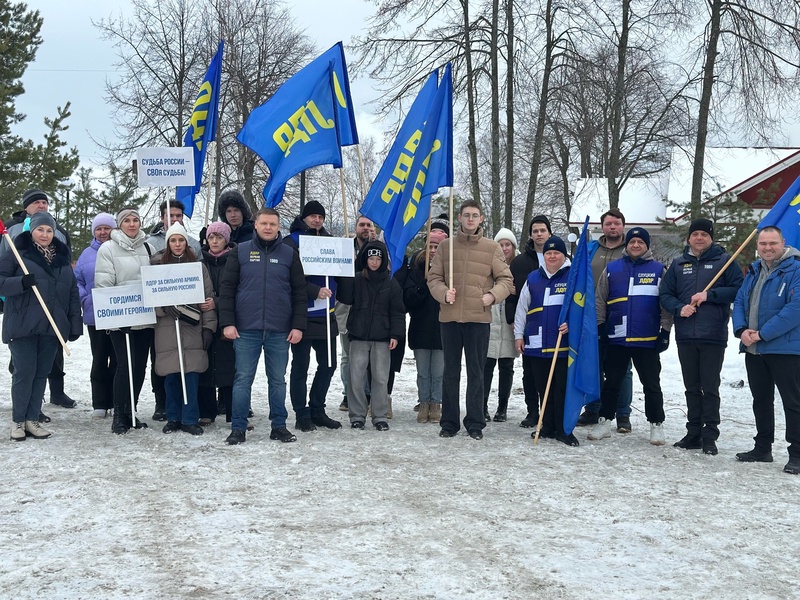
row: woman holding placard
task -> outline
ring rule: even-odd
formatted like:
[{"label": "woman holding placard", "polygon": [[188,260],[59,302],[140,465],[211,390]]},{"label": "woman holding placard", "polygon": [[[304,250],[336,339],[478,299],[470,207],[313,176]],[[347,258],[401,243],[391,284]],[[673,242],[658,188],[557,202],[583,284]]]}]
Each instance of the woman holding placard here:
[{"label": "woman holding placard", "polygon": [[[133,402],[135,407],[143,384],[149,351],[153,338],[153,325],[139,325],[131,327],[109,331],[117,362],[117,367],[114,377],[114,416],[112,424],[112,432],[119,434],[127,433],[131,427],[142,428],[148,425],[133,417],[131,407],[131,386],[133,390]],[[116,214],[117,228],[112,231],[110,240],[102,244],[98,251],[95,268],[95,287],[100,288],[127,285],[141,282],[141,267],[149,265],[152,250],[145,240],[147,236],[141,229],[141,220],[138,210],[133,207],[124,207]],[[130,344],[129,350],[126,342],[126,335]],[[129,378],[129,361],[132,383]]]},{"label": "woman holding placard", "polygon": [[42,440],[52,434],[40,425],[39,416],[46,382],[59,346],[53,327],[57,327],[62,339],[75,340],[82,334],[81,310],[76,280],[70,262],[70,253],[66,245],[53,236],[57,226],[52,216],[45,211],[30,216],[30,231],[21,232],[14,241],[16,252],[7,252],[0,259],[0,295],[6,297],[1,340],[8,344],[14,366],[11,389],[13,422],[11,432],[11,440],[23,441],[28,437]]},{"label": "woman holding placard", "polygon": [[[155,332],[155,370],[158,375],[165,377],[166,407],[167,422],[162,433],[170,433],[180,430],[195,435],[201,435],[203,431],[199,424],[198,389],[200,374],[208,369],[208,357],[207,352],[217,328],[217,316],[214,305],[214,288],[207,268],[202,264],[205,303],[199,304],[156,307],[157,322]],[[162,265],[196,262],[198,258],[188,244],[188,236],[183,226],[176,221],[166,232],[166,248],[151,258],[151,264]]]}]

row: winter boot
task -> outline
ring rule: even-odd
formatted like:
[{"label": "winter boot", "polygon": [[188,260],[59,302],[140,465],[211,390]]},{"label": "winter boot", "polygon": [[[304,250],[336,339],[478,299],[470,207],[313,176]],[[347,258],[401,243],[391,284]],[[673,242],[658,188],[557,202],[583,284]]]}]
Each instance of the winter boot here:
[{"label": "winter boot", "polygon": [[393,418],[392,397],[390,393],[387,398],[388,402],[388,407],[387,418],[389,419],[393,419]]},{"label": "winter boot", "polygon": [[418,423],[426,423],[429,421],[429,417],[431,405],[430,403],[420,403],[419,411],[416,419]]},{"label": "winter boot", "polygon": [[75,408],[78,404],[64,392],[64,377],[54,377],[48,379],[50,390],[50,403],[66,408]]},{"label": "winter boot", "polygon": [[26,421],[24,425],[26,434],[27,435],[36,439],[45,439],[51,436],[52,432],[43,428],[38,421]]},{"label": "winter boot", "polygon": [[26,437],[25,422],[20,422],[18,423],[12,423],[10,440],[17,441],[25,441]]},{"label": "winter boot", "polygon": [[596,425],[595,424],[590,433],[588,434],[587,439],[592,440],[601,440],[611,436],[612,426],[612,420],[607,419],[600,417]]},{"label": "winter boot", "polygon": [[428,418],[428,422],[433,423],[438,425],[441,419],[441,403],[430,403]]},{"label": "winter boot", "polygon": [[507,418],[507,412],[508,398],[503,399],[501,398],[498,402],[498,407],[493,419],[494,422],[506,422]]},{"label": "winter boot", "polygon": [[773,462],[773,457],[770,449],[764,449],[756,447],[754,449],[746,452],[741,452],[736,454],[736,459],[742,462]]},{"label": "winter boot", "polygon": [[663,428],[663,423],[650,423],[650,444],[653,445],[660,446],[665,444],[665,436]]},{"label": "winter boot", "polygon": [[323,413],[312,417],[313,424],[320,427],[324,427],[328,429],[338,429],[342,426],[340,422],[330,418],[327,414]]},{"label": "winter boot", "polygon": [[129,429],[129,419],[126,418],[122,409],[118,407],[114,407],[111,431],[116,434],[126,434]]}]

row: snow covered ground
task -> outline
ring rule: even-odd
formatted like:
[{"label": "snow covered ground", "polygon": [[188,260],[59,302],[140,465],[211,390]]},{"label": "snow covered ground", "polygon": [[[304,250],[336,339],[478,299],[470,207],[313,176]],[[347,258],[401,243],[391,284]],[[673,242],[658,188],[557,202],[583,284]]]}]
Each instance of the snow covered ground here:
[{"label": "snow covered ground", "polygon": [[[7,346],[0,346],[0,414],[7,429],[0,453],[5,484],[0,490],[0,597],[80,598],[229,597],[254,598],[798,598],[797,541],[800,479],[781,472],[786,460],[782,407],[778,406],[775,464],[738,464],[733,454],[751,448],[755,431],[748,388],[733,387],[746,377],[743,360],[731,343],[723,370],[720,454],[715,457],[670,446],[684,434],[685,404],[675,345],[662,355],[668,446],[650,447],[640,385],[635,382],[633,432],[598,442],[586,441],[587,430],[578,428],[579,449],[546,439],[534,448],[529,431],[517,425],[524,415],[519,361],[507,423],[488,425],[483,441],[438,438],[438,426],[415,423],[415,369],[409,353],[394,390],[395,417],[388,432],[342,430],[298,433],[297,444],[269,441],[264,374],[260,374],[253,397],[256,427],[243,446],[226,447],[224,417],[200,438],[181,433],[164,435],[150,417],[154,403],[147,382],[139,411],[152,428],[120,436],[110,434],[110,420],[91,421],[89,338],[71,344],[66,391],[80,403],[76,410],[45,406],[54,434],[49,440],[14,443],[7,438],[11,420]],[[329,398],[329,415],[340,419],[341,384],[337,373]]]}]

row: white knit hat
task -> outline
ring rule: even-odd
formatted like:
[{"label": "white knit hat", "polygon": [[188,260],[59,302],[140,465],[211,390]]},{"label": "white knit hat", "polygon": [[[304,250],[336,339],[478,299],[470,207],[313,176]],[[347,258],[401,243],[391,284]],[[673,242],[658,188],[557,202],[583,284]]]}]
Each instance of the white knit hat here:
[{"label": "white knit hat", "polygon": [[501,228],[494,237],[494,241],[497,242],[504,239],[511,242],[515,249],[517,248],[517,241],[512,231],[506,228]]}]

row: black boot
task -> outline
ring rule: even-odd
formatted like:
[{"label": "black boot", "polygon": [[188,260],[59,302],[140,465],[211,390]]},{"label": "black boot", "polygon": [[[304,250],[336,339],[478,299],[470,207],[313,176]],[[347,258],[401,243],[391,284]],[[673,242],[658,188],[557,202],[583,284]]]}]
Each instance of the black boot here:
[{"label": "black boot", "polygon": [[63,376],[55,376],[48,379],[50,390],[50,403],[66,408],[75,408],[78,404],[64,392],[64,380]]},{"label": "black boot", "polygon": [[128,432],[129,428],[129,418],[125,417],[123,409],[116,405],[113,413],[112,428],[111,426],[112,433],[119,434],[124,434]]},{"label": "black boot", "polygon": [[493,419],[494,422],[505,422],[507,419],[507,412],[508,398],[504,399],[498,399],[498,407]]},{"label": "black boot", "polygon": [[167,419],[165,409],[165,405],[166,401],[165,394],[157,393],[155,396],[155,409],[153,414],[152,419],[156,421],[166,421]]}]

